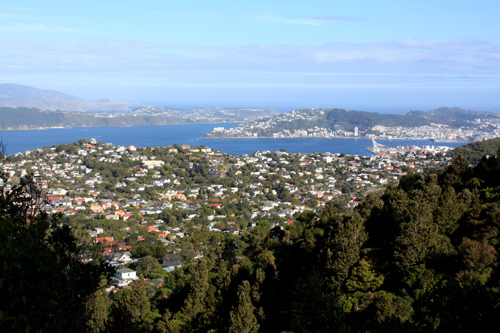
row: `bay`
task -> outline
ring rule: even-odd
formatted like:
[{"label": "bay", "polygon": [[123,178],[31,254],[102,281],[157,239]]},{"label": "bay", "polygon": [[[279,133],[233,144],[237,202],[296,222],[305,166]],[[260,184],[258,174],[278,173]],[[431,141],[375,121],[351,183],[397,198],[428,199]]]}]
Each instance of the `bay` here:
[{"label": "bay", "polygon": [[[367,139],[343,138],[291,138],[229,139],[203,139],[203,135],[212,131],[214,127],[222,127],[227,128],[234,127],[238,123],[221,123],[217,124],[201,124],[179,125],[149,126],[114,127],[59,128],[40,130],[18,131],[0,131],[0,138],[6,146],[7,155],[43,147],[76,142],[81,139],[89,140],[93,138],[99,141],[125,146],[132,145],[138,147],[171,146],[175,144],[182,145],[198,146],[203,145],[229,154],[242,155],[264,150],[277,151],[284,148],[289,152],[311,153],[318,152],[343,153],[349,155],[372,155],[365,149],[372,146],[372,141]],[[442,146],[457,147],[466,143],[460,142],[435,143],[428,140],[376,140],[388,147],[417,145],[418,146]]]}]

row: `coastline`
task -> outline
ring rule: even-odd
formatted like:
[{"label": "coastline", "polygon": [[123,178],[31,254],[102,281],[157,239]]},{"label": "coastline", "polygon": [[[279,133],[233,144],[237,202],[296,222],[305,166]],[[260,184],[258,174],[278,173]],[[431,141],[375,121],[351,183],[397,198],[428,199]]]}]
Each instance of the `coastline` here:
[{"label": "coastline", "polygon": [[[372,140],[372,138],[352,137],[348,137],[344,136],[340,137],[270,137],[266,136],[254,137],[208,137],[204,136],[201,138],[209,140],[216,139],[220,140],[243,139],[339,139]],[[380,141],[389,141],[398,140],[417,141],[421,141],[425,140],[432,141],[435,139],[429,138],[394,138],[390,139],[378,138],[374,138],[375,140]],[[433,141],[436,143],[445,143],[449,142],[454,143],[468,143],[473,141],[453,140],[449,140],[440,142],[438,141]]]},{"label": "coastline", "polygon": [[138,124],[134,125],[112,126],[60,126],[48,127],[26,128],[0,128],[0,132],[3,131],[28,131],[45,130],[60,129],[83,128],[122,128],[139,127],[141,126],[146,127],[167,126],[190,125],[197,125],[220,124],[241,124],[241,122],[235,122],[228,121],[224,122],[190,122],[186,123],[164,124]]},{"label": "coastline", "polygon": [[[0,132],[3,142],[7,144],[7,154],[12,154],[65,142],[76,142],[81,139],[89,140],[93,138],[103,142],[126,146],[131,145],[148,147],[159,146],[171,146],[175,144],[186,144],[192,146],[203,145],[224,152],[238,155],[247,154],[264,149],[273,151],[284,148],[291,152],[326,152],[364,155],[369,153],[365,149],[373,144],[365,138],[340,137],[345,140],[336,140],[337,138],[328,138],[329,140],[314,137],[281,139],[276,137],[271,140],[263,138],[253,138],[258,140],[209,140],[202,137],[213,129],[213,124],[189,124],[189,126],[179,124],[179,126],[143,126],[121,127],[85,127],[46,129],[42,131],[33,130],[29,131],[17,131],[13,130]],[[428,146],[439,145],[427,140],[419,141],[411,140],[393,140],[392,144],[388,142],[382,141],[385,146]],[[449,146],[458,146],[462,144],[450,143]],[[219,126],[232,126],[226,123]]]},{"label": "coastline", "polygon": [[[111,126],[61,126],[47,127],[25,128],[0,128],[0,132],[28,131],[47,130],[62,129],[85,128],[119,128],[142,127],[170,126],[189,125],[198,125],[221,124],[239,124],[242,122],[235,122],[233,123],[228,121],[223,123],[207,122],[196,122],[168,124],[143,125],[139,124],[135,125]],[[263,136],[256,137],[252,136],[244,137],[209,137],[205,135],[200,137],[201,139],[214,140],[249,139],[339,139],[372,140],[372,138],[349,136],[329,137],[285,137]],[[442,143],[463,143],[465,144],[473,141],[453,140],[434,141],[437,139],[431,138],[415,138],[394,138],[390,139],[382,138],[373,138],[378,141],[406,140],[409,141],[420,141],[425,140],[432,141],[437,144]]]}]

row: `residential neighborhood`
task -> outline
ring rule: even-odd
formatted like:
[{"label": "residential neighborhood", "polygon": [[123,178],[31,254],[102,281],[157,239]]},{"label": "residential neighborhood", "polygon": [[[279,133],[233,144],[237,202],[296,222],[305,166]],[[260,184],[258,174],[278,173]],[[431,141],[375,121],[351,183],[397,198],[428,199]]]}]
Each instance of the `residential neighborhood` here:
[{"label": "residential neighborhood", "polygon": [[[207,147],[174,146],[146,148],[114,145],[93,140],[82,140],[75,143],[42,148],[8,156],[2,167],[7,179],[3,186],[5,193],[17,185],[22,177],[31,176],[43,195],[38,206],[45,212],[62,214],[73,228],[81,232],[85,241],[99,249],[100,255],[111,265],[118,269],[114,285],[116,289],[124,288],[141,274],[155,278],[159,278],[190,261],[203,258],[205,248],[201,238],[219,242],[226,237],[238,237],[248,232],[261,221],[266,220],[270,228],[281,228],[292,223],[304,211],[318,212],[327,205],[333,205],[340,210],[350,210],[359,205],[370,192],[382,193],[387,184],[394,184],[411,169],[423,173],[450,164],[451,158],[446,156],[446,151],[435,147],[412,147],[403,154],[397,151],[375,155],[359,156],[325,153],[308,154],[264,151],[241,156],[222,153]],[[154,263],[147,269],[141,269],[144,258]]]}]

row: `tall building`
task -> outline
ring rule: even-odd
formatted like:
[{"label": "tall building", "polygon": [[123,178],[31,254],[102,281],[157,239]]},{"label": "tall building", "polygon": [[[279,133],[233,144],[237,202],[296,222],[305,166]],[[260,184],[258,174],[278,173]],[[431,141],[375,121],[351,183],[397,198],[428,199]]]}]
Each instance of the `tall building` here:
[{"label": "tall building", "polygon": [[359,132],[358,127],[355,127],[354,130],[354,136],[357,137],[359,136]]}]

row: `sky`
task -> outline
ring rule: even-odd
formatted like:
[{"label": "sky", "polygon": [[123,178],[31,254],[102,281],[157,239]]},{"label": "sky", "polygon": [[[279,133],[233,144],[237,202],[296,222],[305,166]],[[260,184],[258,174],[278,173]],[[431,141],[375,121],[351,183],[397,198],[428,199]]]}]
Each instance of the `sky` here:
[{"label": "sky", "polygon": [[428,110],[444,106],[456,106],[473,110],[500,111],[500,19],[500,1],[486,0],[354,1],[318,0],[191,1],[151,0],[133,1],[58,1],[0,0],[0,83],[13,83],[64,92],[91,101],[103,98],[137,102],[142,104],[190,108],[200,106],[254,107],[271,108],[284,112],[299,108],[341,108],[389,113],[403,113],[412,110]]}]

